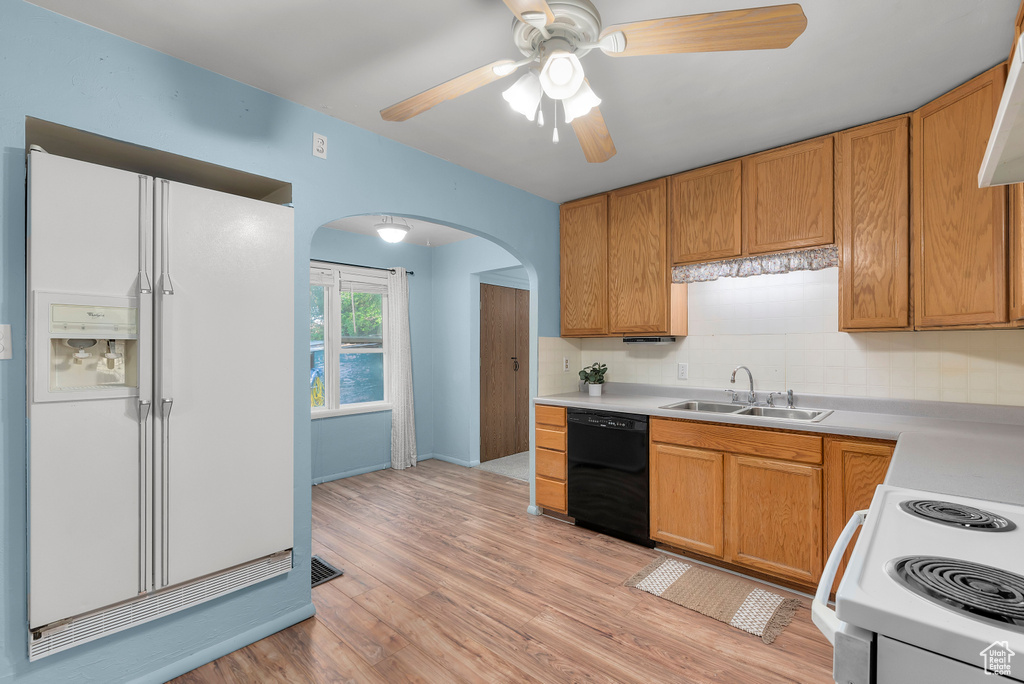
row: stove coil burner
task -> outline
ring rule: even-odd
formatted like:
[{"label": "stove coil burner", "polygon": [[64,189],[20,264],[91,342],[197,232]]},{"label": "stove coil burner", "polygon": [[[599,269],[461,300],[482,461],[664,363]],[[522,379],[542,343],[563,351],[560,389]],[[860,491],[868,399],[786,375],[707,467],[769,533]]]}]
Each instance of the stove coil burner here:
[{"label": "stove coil burner", "polygon": [[996,568],[966,561],[941,557],[911,556],[891,562],[887,568],[888,573],[902,584],[926,599],[954,611],[1009,630],[1024,633],[1024,576]]},{"label": "stove coil burner", "polygon": [[932,500],[912,500],[900,502],[900,507],[905,511],[913,515],[946,525],[975,530],[998,532],[1010,531],[1016,528],[1015,523],[992,513],[972,507],[956,503]]}]

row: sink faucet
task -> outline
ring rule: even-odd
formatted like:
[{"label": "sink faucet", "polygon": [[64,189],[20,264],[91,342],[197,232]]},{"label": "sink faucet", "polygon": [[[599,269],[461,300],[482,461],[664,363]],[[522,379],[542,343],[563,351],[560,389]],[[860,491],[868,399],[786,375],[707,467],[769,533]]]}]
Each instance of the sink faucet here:
[{"label": "sink faucet", "polygon": [[737,371],[742,370],[746,371],[749,379],[749,392],[747,398],[748,403],[752,405],[756,403],[756,397],[752,375],[750,369],[742,365],[736,367],[731,374],[731,383],[735,384]]}]

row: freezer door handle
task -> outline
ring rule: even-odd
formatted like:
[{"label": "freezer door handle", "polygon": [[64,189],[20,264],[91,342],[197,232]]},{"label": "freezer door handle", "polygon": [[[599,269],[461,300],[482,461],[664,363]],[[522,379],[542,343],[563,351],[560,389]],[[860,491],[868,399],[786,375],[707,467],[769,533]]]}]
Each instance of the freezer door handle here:
[{"label": "freezer door handle", "polygon": [[148,240],[152,230],[150,203],[151,192],[149,186],[149,177],[139,173],[139,294],[152,294],[152,286],[149,274],[148,257]]},{"label": "freezer door handle", "polygon": [[164,295],[174,295],[174,290],[170,273],[169,242],[169,211],[171,186],[169,181],[161,179],[162,190],[161,195],[161,223],[160,227],[161,237],[161,290]]},{"label": "freezer door handle", "polygon": [[148,423],[151,407],[151,402],[147,400],[139,400],[140,441],[139,452],[139,558],[140,562],[139,589],[140,595],[148,591],[147,574],[147,514],[149,505],[148,498],[148,454],[149,450],[148,441]]},{"label": "freezer door handle", "polygon": [[170,417],[174,399],[165,398],[161,401],[163,417],[162,433],[163,437],[163,444],[161,462],[161,544],[161,587],[167,586],[169,581],[169,562],[168,558],[169,544],[168,534],[169,530],[169,459],[171,442],[170,437]]}]

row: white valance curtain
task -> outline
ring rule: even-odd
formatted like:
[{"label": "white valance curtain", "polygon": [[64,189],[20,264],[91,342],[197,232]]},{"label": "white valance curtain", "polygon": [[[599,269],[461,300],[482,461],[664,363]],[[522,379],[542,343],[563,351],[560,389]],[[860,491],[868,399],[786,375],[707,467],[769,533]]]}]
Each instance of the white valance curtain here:
[{"label": "white valance curtain", "polygon": [[408,276],[405,268],[395,267],[389,272],[388,279],[389,300],[388,307],[388,327],[391,346],[388,353],[388,371],[392,393],[391,465],[395,470],[417,465],[417,454],[415,428],[409,313]]}]

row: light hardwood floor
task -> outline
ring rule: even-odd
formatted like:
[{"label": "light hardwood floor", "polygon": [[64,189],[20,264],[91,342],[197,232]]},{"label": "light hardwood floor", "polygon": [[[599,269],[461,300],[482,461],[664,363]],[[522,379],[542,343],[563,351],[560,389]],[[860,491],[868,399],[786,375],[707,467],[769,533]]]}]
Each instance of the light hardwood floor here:
[{"label": "light hardwood floor", "polygon": [[324,484],[313,488],[313,552],[345,570],[345,576],[312,590],[317,616],[177,678],[176,684],[223,682],[430,682],[628,682],[831,683],[831,647],[812,625],[806,601],[791,625],[770,647],[758,638],[635,589],[621,585],[658,553],[547,518],[527,515],[528,484],[497,475],[431,460],[404,471],[386,470]]}]

